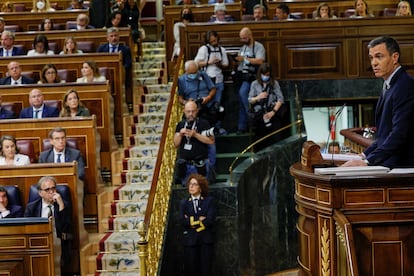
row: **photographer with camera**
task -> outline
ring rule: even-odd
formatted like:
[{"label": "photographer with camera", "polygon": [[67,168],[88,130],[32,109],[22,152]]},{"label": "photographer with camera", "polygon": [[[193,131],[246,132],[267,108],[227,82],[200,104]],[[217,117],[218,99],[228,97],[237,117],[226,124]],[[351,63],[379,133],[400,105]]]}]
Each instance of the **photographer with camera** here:
[{"label": "photographer with camera", "polygon": [[249,105],[248,98],[251,82],[255,80],[258,67],[265,61],[265,49],[262,44],[254,40],[251,30],[245,26],[240,32],[240,40],[243,44],[237,56],[233,58],[238,64],[237,71],[233,75],[233,79],[236,91],[238,91],[240,104],[237,134],[241,134],[246,132],[248,127],[248,117]]},{"label": "photographer with camera", "polygon": [[194,60],[198,63],[202,70],[206,72],[211,79],[215,85],[216,89],[216,93],[213,100],[213,106],[212,108],[218,111],[218,117],[215,126],[220,134],[226,134],[225,129],[221,128],[221,124],[223,109],[220,104],[222,99],[222,95],[224,90],[224,79],[222,69],[227,68],[229,64],[229,62],[225,48],[219,45],[219,36],[217,32],[213,30],[208,30],[205,34],[204,40],[205,44],[199,48],[196,56]]},{"label": "photographer with camera", "polygon": [[176,182],[180,182],[184,186],[188,176],[192,173],[197,173],[207,177],[210,173],[209,154],[209,146],[215,144],[213,129],[206,120],[197,116],[198,112],[198,107],[196,102],[192,100],[188,100],[185,104],[184,109],[184,119],[178,123],[174,137],[174,146],[179,149],[177,157],[176,175],[177,177]]},{"label": "photographer with camera", "polygon": [[[273,78],[271,66],[267,63],[263,63],[259,68],[257,75],[256,80],[252,82],[250,89],[248,100],[251,106],[249,114],[251,124],[254,129],[255,135],[255,140],[259,139],[272,132],[278,129],[282,126],[282,118],[285,112],[284,99],[279,83]],[[263,148],[276,142],[281,139],[281,135],[277,134],[273,138],[269,138],[260,144],[259,148]]]}]

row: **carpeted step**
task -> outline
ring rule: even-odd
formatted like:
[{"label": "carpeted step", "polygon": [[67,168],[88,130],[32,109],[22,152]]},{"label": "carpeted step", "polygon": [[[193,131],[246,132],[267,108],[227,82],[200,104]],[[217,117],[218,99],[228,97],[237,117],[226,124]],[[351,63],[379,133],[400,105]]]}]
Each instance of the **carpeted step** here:
[{"label": "carpeted step", "polygon": [[130,143],[131,146],[140,145],[159,145],[159,144],[161,140],[161,134],[157,135],[155,134],[151,135],[143,134],[144,135],[139,135],[131,136]]},{"label": "carpeted step", "polygon": [[99,247],[101,252],[114,252],[118,253],[125,252],[132,252],[137,250],[138,246],[139,235],[137,231],[124,231],[120,232],[111,232],[106,234],[106,236],[101,239],[99,243]]},{"label": "carpeted step", "polygon": [[141,201],[144,199],[148,199],[148,195],[150,190],[151,184],[151,182],[142,182],[138,184],[129,184],[125,185],[125,184],[117,188],[114,192],[114,200],[117,201],[123,200],[126,201],[126,200],[133,201]]},{"label": "carpeted step", "polygon": [[163,122],[162,124],[158,124],[144,125],[135,124],[131,125],[131,132],[134,136],[135,135],[137,134],[142,135],[161,134],[163,129]]},{"label": "carpeted step", "polygon": [[154,170],[156,161],[156,158],[149,158],[145,157],[143,158],[127,158],[123,160],[123,170],[149,170]]},{"label": "carpeted step", "polygon": [[143,56],[141,60],[139,61],[142,62],[164,62],[165,60],[165,54],[157,54],[153,55]]},{"label": "carpeted step", "polygon": [[152,93],[148,94],[145,94],[141,96],[142,103],[163,103],[167,105],[170,99],[170,93]]},{"label": "carpeted step", "polygon": [[153,145],[149,146],[145,145],[137,145],[139,146],[135,146],[124,149],[124,154],[125,158],[144,157],[152,157],[156,158],[158,153],[159,147],[158,145]]},{"label": "carpeted step", "polygon": [[148,62],[139,62],[135,63],[135,65],[134,69],[137,70],[154,69],[165,69],[165,64],[163,61],[153,62],[155,61],[152,61]]},{"label": "carpeted step", "polygon": [[143,51],[145,49],[149,49],[164,48],[165,50],[165,42],[159,41],[157,42],[144,42],[142,43],[142,47]]},{"label": "carpeted step", "polygon": [[135,73],[136,78],[147,78],[154,77],[159,78],[164,76],[164,70],[162,69],[157,68],[153,69],[146,69],[134,70],[134,75]]},{"label": "carpeted step", "polygon": [[[135,272],[135,275],[139,275],[139,260],[137,252],[131,252],[129,253],[118,253],[120,254],[112,253],[102,253],[98,255],[97,260],[97,267],[98,271],[101,270],[118,271],[131,272]],[[119,274],[114,274],[117,275]]]},{"label": "carpeted step", "polygon": [[127,216],[123,217],[119,216],[109,218],[108,221],[108,231],[127,231],[125,230],[131,231],[135,230],[136,232],[138,229],[138,224],[145,219],[145,212],[144,210],[144,214],[136,214],[132,216]]},{"label": "carpeted step", "polygon": [[144,93],[149,94],[159,93],[163,93],[170,94],[170,92],[172,87],[172,83],[168,83],[168,84],[149,85],[144,86]]},{"label": "carpeted step", "polygon": [[160,77],[139,77],[135,79],[136,85],[143,85],[154,84],[158,84],[162,82],[162,78]]},{"label": "carpeted step", "polygon": [[167,111],[168,105],[169,104],[163,103],[158,103],[150,102],[152,103],[148,103],[140,104],[136,106],[134,106],[134,112],[135,114],[144,113],[164,113]]},{"label": "carpeted step", "polygon": [[163,124],[165,119],[165,113],[149,113],[147,114],[143,113],[145,114],[140,114],[136,116],[137,119],[136,124],[141,125],[146,125]]},{"label": "carpeted step", "polygon": [[159,47],[157,48],[153,47],[155,48],[142,48],[142,50],[143,56],[158,55],[163,55],[165,56],[166,49],[164,48]]},{"label": "carpeted step", "polygon": [[152,183],[153,174],[153,170],[129,170],[121,173],[121,180],[122,184],[132,185],[133,184],[141,185],[142,184],[148,184]]}]

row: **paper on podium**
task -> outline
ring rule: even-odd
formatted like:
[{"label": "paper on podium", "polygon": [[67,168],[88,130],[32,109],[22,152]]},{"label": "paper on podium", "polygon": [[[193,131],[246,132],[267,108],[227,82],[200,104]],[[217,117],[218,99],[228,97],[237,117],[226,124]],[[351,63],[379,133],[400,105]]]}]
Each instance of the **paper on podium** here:
[{"label": "paper on podium", "polygon": [[325,153],[321,153],[323,160],[334,161],[343,161],[356,160],[360,160],[362,159],[361,156],[360,156],[356,154],[339,154]]},{"label": "paper on podium", "polygon": [[355,167],[340,167],[320,168],[316,168],[314,171],[315,174],[322,175],[326,175],[347,176],[355,176],[370,175],[387,174],[390,170],[389,168],[381,166],[357,166]]},{"label": "paper on podium", "polygon": [[393,169],[388,173],[393,174],[407,174],[414,173],[414,168],[396,168],[394,169]]}]

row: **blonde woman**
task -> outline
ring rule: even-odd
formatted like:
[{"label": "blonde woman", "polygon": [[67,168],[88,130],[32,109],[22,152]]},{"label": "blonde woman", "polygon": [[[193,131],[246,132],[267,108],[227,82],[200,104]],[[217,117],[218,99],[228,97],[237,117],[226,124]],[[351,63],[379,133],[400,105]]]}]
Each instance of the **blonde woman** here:
[{"label": "blonde woman", "polygon": [[82,75],[82,77],[77,79],[76,82],[79,83],[85,83],[102,82],[106,81],[106,80],[105,76],[101,76],[99,73],[99,69],[94,61],[90,60],[84,62],[81,69]]},{"label": "blonde woman", "polygon": [[33,0],[33,10],[32,8],[31,12],[52,12],[56,10],[50,6],[50,4],[49,0]]},{"label": "blonde woman", "polygon": [[69,89],[65,94],[62,103],[63,101],[63,106],[59,116],[62,117],[67,117],[86,116],[90,116],[90,113],[88,109],[81,103],[79,99],[79,95],[77,91],[73,89]]},{"label": "blonde woman", "polygon": [[64,48],[60,53],[60,55],[69,54],[83,54],[83,51],[78,49],[76,40],[73,36],[69,36],[65,38],[64,43]]},{"label": "blonde woman", "polygon": [[412,14],[410,4],[408,1],[400,1],[398,4],[396,14],[396,16],[411,16]]},{"label": "blonde woman", "polygon": [[373,15],[369,13],[368,6],[367,2],[364,0],[356,0],[354,4],[355,12],[355,14],[349,17],[352,18],[360,18],[369,17],[373,17]]}]

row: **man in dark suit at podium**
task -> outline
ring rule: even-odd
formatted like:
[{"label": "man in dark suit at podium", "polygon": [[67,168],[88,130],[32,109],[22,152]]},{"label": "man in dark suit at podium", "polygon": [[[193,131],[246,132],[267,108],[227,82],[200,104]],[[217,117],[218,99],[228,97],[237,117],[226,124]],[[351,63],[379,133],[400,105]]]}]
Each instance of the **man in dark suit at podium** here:
[{"label": "man in dark suit at podium", "polygon": [[373,144],[366,149],[362,154],[362,160],[352,160],[345,163],[344,166],[356,166],[379,165],[392,168],[397,167],[414,167],[414,148],[412,145],[412,140],[414,136],[414,129],[412,122],[414,115],[414,80],[399,63],[400,53],[400,49],[398,44],[392,37],[384,36],[372,40],[368,45],[370,61],[373,71],[376,77],[384,79],[383,90],[379,98],[376,108],[375,114],[376,128],[376,139]]}]

